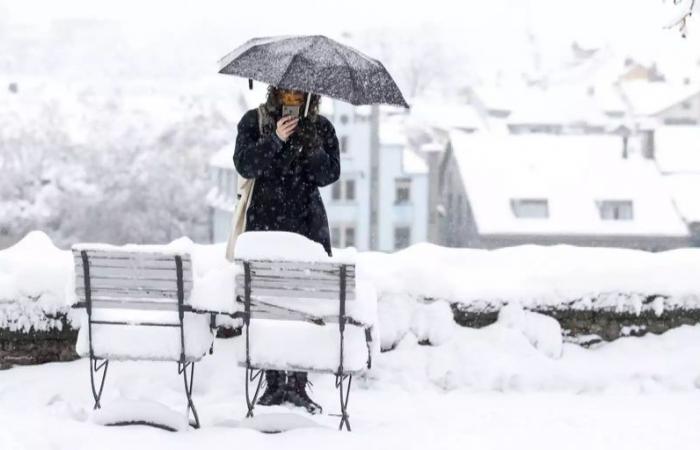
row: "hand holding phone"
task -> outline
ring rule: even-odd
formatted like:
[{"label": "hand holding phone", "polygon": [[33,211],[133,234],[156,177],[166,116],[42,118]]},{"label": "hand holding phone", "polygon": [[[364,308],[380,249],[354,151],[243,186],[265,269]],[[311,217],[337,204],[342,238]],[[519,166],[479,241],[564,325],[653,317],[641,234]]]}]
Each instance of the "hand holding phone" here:
[{"label": "hand holding phone", "polygon": [[276,131],[277,135],[282,141],[286,142],[293,132],[295,131],[298,124],[298,117],[287,116],[283,116],[277,123],[277,127]]}]

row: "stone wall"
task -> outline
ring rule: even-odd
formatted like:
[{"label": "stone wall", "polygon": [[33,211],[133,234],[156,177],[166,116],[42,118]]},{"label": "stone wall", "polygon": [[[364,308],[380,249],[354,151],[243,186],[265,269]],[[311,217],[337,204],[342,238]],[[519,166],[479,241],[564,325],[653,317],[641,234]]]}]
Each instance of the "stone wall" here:
[{"label": "stone wall", "polygon": [[64,317],[61,321],[63,325],[61,329],[53,329],[45,331],[10,331],[6,329],[0,329],[0,369],[6,369],[13,365],[38,364],[59,361],[70,361],[79,358],[74,348],[77,336],[77,330],[73,329]]}]

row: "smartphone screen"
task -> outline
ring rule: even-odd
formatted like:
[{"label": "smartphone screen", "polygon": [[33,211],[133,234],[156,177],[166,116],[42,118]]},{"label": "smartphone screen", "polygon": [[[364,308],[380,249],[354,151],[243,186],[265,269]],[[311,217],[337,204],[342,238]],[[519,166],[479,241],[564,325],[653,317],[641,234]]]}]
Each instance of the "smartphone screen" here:
[{"label": "smartphone screen", "polygon": [[293,106],[283,105],[282,108],[282,117],[287,116],[298,117],[300,114],[300,106]]}]

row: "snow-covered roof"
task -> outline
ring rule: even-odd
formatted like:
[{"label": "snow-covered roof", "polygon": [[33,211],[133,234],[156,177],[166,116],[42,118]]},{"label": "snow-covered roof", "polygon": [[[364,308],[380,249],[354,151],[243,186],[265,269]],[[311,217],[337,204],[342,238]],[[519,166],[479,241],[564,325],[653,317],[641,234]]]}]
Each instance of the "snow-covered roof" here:
[{"label": "snow-covered roof", "polygon": [[477,111],[471,105],[465,104],[456,104],[428,103],[423,101],[414,103],[411,107],[409,115],[407,119],[412,123],[426,125],[447,130],[454,128],[466,130],[475,130],[483,128],[483,123]]},{"label": "snow-covered roof", "polygon": [[665,173],[695,173],[700,174],[700,127],[694,126],[660,126],[655,131],[654,139],[655,145],[655,157],[660,170]]},{"label": "snow-covered roof", "polygon": [[[595,97],[595,90],[592,95],[587,92],[586,86],[580,85],[565,85],[546,88],[509,86],[481,86],[474,88],[475,95],[487,110],[495,110],[510,111],[511,113],[505,121],[512,124],[561,124],[585,122],[591,124],[605,124],[609,120],[604,113],[605,108],[600,99]],[[605,102],[612,102],[608,97]]]},{"label": "snow-covered roof", "polygon": [[[557,135],[535,134],[515,135],[471,134],[454,131],[450,136],[455,160],[462,177],[478,229],[483,234],[653,235],[687,236],[687,228],[675,209],[664,182],[653,161],[639,158],[622,159],[622,139],[616,136],[592,135]],[[601,220],[596,201],[603,200],[629,200],[633,202],[633,220]],[[519,218],[514,215],[511,205],[513,199],[547,199],[549,216],[543,219]]]},{"label": "snow-covered roof", "polygon": [[644,80],[633,80],[622,83],[621,87],[626,97],[629,101],[634,112],[639,115],[652,115],[660,113],[676,104],[686,100],[700,93],[700,85],[696,84],[690,84],[659,82],[652,82]]},{"label": "snow-covered roof", "polygon": [[404,148],[402,155],[402,168],[404,173],[411,174],[428,174],[428,167],[425,161],[415,152],[408,148]]}]

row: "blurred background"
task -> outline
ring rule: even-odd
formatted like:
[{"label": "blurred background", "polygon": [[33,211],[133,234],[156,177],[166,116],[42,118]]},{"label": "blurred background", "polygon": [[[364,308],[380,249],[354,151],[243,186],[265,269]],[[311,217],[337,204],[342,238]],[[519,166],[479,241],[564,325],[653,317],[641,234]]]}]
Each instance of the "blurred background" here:
[{"label": "blurred background", "polygon": [[101,2],[78,0],[55,1],[0,1],[0,250],[15,243],[31,230],[44,230],[60,248],[77,242],[166,243],[185,235],[199,243],[226,241],[236,196],[236,176],[232,161],[237,122],[245,111],[263,102],[266,86],[218,74],[217,60],[250,37],[287,34],[325,34],[383,61],[403,91],[412,109],[356,107],[325,97],[321,111],[333,121],[342,147],[342,179],[323,190],[334,246],[392,252],[423,240],[449,246],[488,248],[522,244],[568,244],[638,248],[654,251],[700,245],[700,45],[691,19],[685,39],[676,25],[680,7],[671,0],[515,0],[406,2],[360,0],[346,3],[308,0],[253,2],[197,1]]}]

